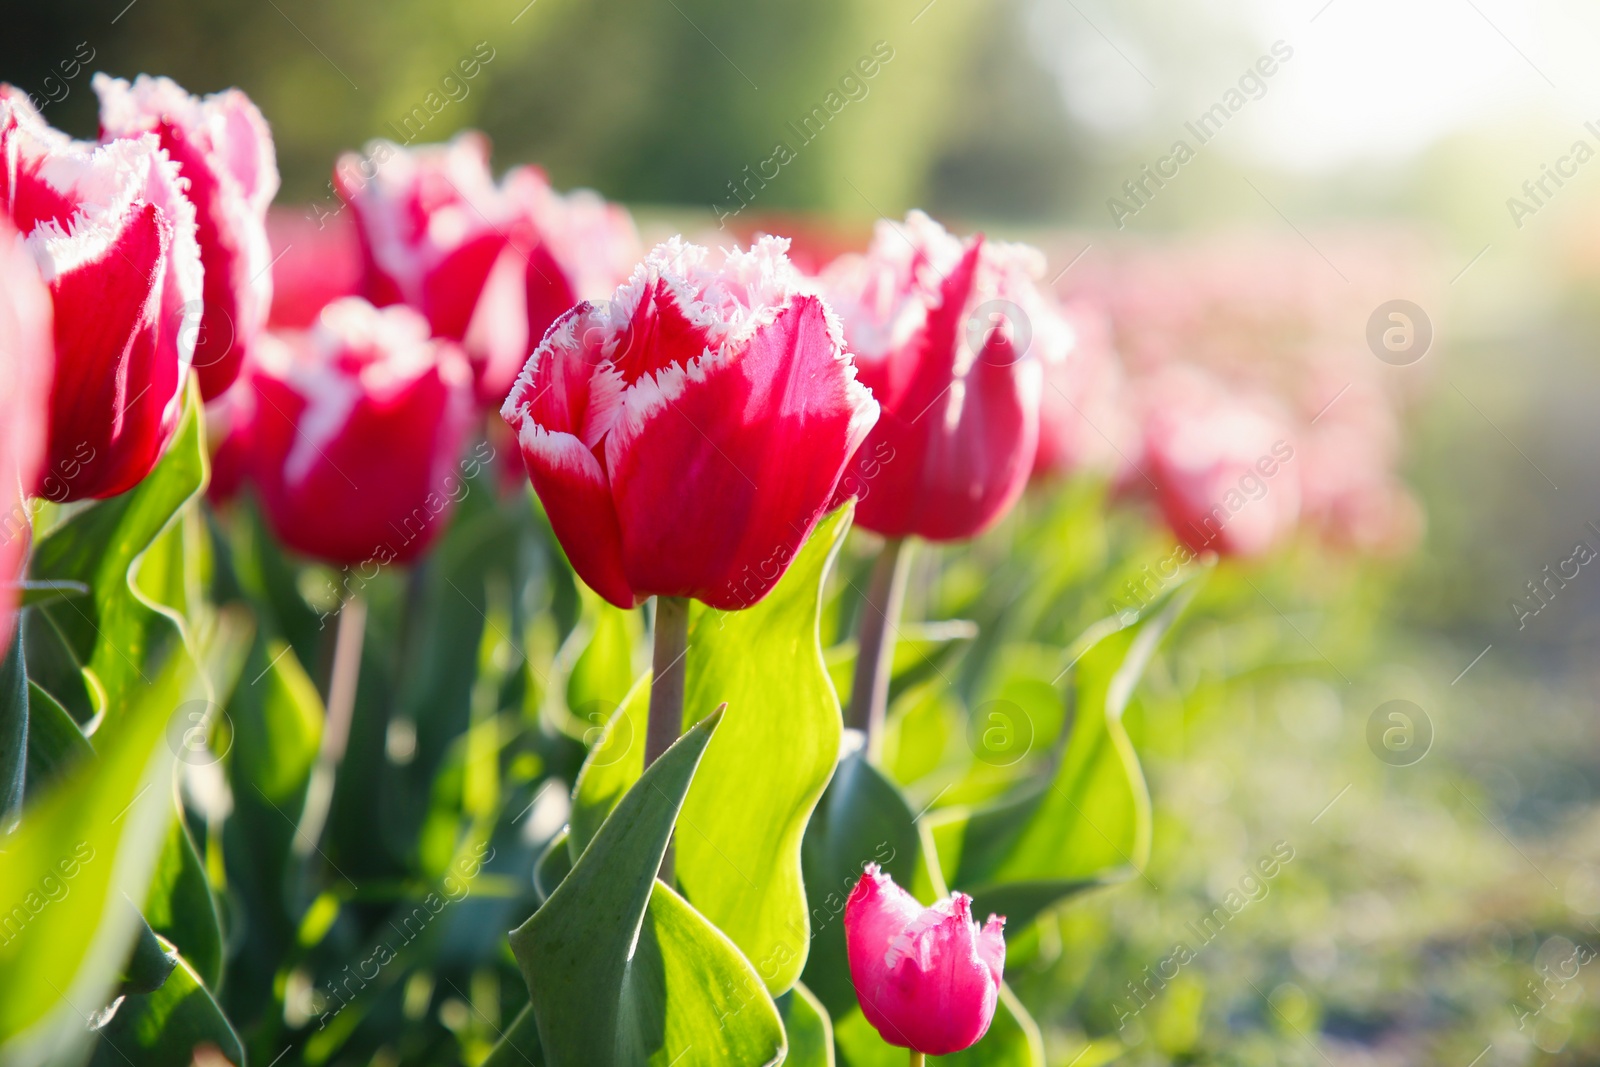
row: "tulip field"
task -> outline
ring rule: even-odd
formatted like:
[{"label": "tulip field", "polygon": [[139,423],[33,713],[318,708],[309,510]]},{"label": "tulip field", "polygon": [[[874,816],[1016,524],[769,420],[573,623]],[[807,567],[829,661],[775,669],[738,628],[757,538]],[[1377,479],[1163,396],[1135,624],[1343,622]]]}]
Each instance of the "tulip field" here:
[{"label": "tulip field", "polygon": [[[473,128],[348,146],[320,202],[280,193],[278,131],[295,123],[236,89],[197,95],[168,77],[92,75],[98,133],[73,137],[37,94],[0,86],[0,1066],[794,1067],[1596,1063],[1600,1020],[1584,997],[1600,926],[1600,844],[1590,798],[1600,748],[1582,643],[1556,644],[1553,616],[1578,604],[1600,544],[1579,463],[1552,466],[1568,495],[1539,562],[1471,578],[1455,561],[1494,556],[1489,526],[1540,512],[1548,442],[1489,382],[1506,352],[1586,349],[1600,334],[1586,314],[1600,275],[1576,254],[1535,319],[1461,313],[1454,253],[1411,226],[1130,236],[1097,228],[978,224],[917,208],[857,225],[824,216],[624,204],[498,152]],[[1543,391],[1551,426],[1582,425],[1587,380]]]}]

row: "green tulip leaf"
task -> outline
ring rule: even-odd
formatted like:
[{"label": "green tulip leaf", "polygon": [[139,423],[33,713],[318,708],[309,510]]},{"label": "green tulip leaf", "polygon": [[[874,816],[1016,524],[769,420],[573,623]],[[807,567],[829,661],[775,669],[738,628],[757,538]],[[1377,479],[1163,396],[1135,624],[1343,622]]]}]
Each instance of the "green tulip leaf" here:
[{"label": "green tulip leaf", "polygon": [[177,964],[177,955],[169,943],[163,941],[140,914],[137,920],[133,945],[123,971],[119,989],[120,994],[142,994],[157,990],[167,981]]},{"label": "green tulip leaf", "polygon": [[[198,394],[192,390],[171,444],[153,471],[135,488],[76,513],[37,542],[30,568],[30,579],[37,582],[76,582],[89,585],[90,597],[71,597],[31,609],[46,616],[91,681],[89,689],[99,702],[95,710],[120,713],[149,682],[144,666],[184,629],[183,603],[169,604],[150,597],[139,577],[140,562],[173,523],[182,508],[205,487],[209,470]],[[182,584],[170,580],[159,583],[166,588]]]},{"label": "green tulip leaf", "polygon": [[175,969],[165,983],[153,992],[125,996],[111,1017],[98,1031],[99,1040],[89,1067],[167,1067],[192,1063],[196,1049],[211,1045],[233,1064],[244,1064],[244,1052],[238,1036],[191,963],[177,955]]},{"label": "green tulip leaf", "polygon": [[154,874],[144,909],[145,918],[155,932],[176,946],[208,988],[218,989],[223,967],[223,937],[219,915],[204,868],[183,819],[179,817],[172,822]]},{"label": "green tulip leaf", "polygon": [[788,1041],[788,1053],[784,1061],[785,1067],[835,1067],[834,1038],[832,1024],[827,1011],[803,983],[797,983],[776,1001]]},{"label": "green tulip leaf", "polygon": [[29,687],[29,726],[27,742],[26,796],[30,800],[85,760],[93,757],[93,748],[69,713],[48,693],[30,680]]},{"label": "green tulip leaf", "polygon": [[62,1062],[86,1036],[84,1012],[96,1010],[107,1001],[143,923],[134,907],[144,900],[173,811],[171,788],[174,753],[166,731],[174,708],[201,691],[189,658],[177,655],[138,699],[97,734],[98,758],[83,762],[50,793],[32,803],[24,821],[6,842],[6,862],[0,865],[0,900],[9,910],[0,914],[0,990],[0,1062],[23,1065]]},{"label": "green tulip leaf", "polygon": [[633,667],[633,654],[638,628],[637,613],[616,608],[580,584],[584,607],[584,621],[587,638],[567,677],[566,692],[567,707],[574,716],[589,727],[602,728],[631,690],[637,674]]},{"label": "green tulip leaf", "polygon": [[[842,726],[838,702],[823,660],[817,628],[824,580],[849,524],[852,509],[845,506],[823,519],[776,587],[759,603],[743,611],[721,612],[695,606],[686,659],[685,719],[726,702],[727,712],[686,800],[676,841],[678,879],[688,899],[755,963],[769,991],[776,995],[792,987],[804,967],[810,939],[800,852],[806,824],[835,766]],[[581,850],[618,797],[639,774],[648,708],[648,684],[637,682],[586,763],[574,792],[571,847]]]},{"label": "green tulip leaf", "polygon": [[530,990],[530,1002],[545,1060],[552,1067],[634,1067],[689,1062],[760,1065],[780,1062],[786,1050],[780,1017],[755,972],[730,941],[675,892],[654,878],[696,771],[723,715],[720,711],[693,727],[650,767],[620,801],[550,899],[511,935],[511,945]]},{"label": "green tulip leaf", "polygon": [[0,662],[0,834],[6,831],[22,806],[25,791],[29,729],[29,701],[30,693],[22,647],[23,635],[22,626],[14,627],[8,650]]},{"label": "green tulip leaf", "polygon": [[550,841],[535,863],[533,874],[534,888],[541,904],[548,899],[571,871],[573,862],[568,845],[568,832],[563,830]]},{"label": "green tulip leaf", "polygon": [[538,1038],[536,1021],[531,1006],[525,1006],[505,1030],[488,1056],[478,1067],[544,1067],[545,1062]]},{"label": "green tulip leaf", "polygon": [[804,982],[836,1020],[857,1007],[857,1000],[849,972],[843,928],[843,906],[868,863],[876,863],[909,891],[916,883],[920,843],[914,815],[898,789],[858,750],[842,760],[806,830],[803,849],[806,892],[810,906],[811,944],[803,975]]},{"label": "green tulip leaf", "polygon": [[1151,831],[1150,799],[1138,759],[1120,719],[1155,648],[1196,592],[1192,581],[1176,588],[1136,618],[1093,627],[1076,659],[1073,675],[1076,714],[1063,755],[1049,782],[995,805],[979,809],[953,807],[929,817],[928,826],[941,868],[954,888],[973,895],[976,914],[1004,913],[1015,930],[1060,900],[1093,887],[1132,876],[1148,859]]}]

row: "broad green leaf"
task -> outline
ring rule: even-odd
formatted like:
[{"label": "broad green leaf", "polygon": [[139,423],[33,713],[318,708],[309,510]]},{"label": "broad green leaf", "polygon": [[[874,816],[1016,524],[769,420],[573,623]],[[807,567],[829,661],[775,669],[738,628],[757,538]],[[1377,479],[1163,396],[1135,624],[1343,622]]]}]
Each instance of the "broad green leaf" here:
[{"label": "broad green leaf", "polygon": [[825,668],[819,638],[819,612],[826,575],[848,529],[854,508],[845,506],[820,522],[777,587],[759,604],[739,612],[697,611],[688,642],[685,714],[699,714],[726,701],[729,709],[686,801],[676,841],[679,883],[689,899],[742,949],[775,995],[799,981],[810,941],[800,853],[805,827],[837,764],[842,723],[838,700]]},{"label": "broad green leaf", "polygon": [[43,605],[71,597],[87,596],[90,590],[85,583],[74,581],[24,581],[18,584],[21,592],[20,605],[26,607]]},{"label": "broad green leaf", "polygon": [[[927,1057],[927,1064],[954,1067],[1044,1067],[1045,1061],[1042,1038],[1037,1025],[1006,984],[1002,984],[994,1018],[988,1033],[970,1048],[950,1055]],[[857,1006],[834,1024],[840,1067],[904,1067],[908,1054],[906,1049],[891,1045],[880,1037]]]},{"label": "broad green leaf", "polygon": [[844,904],[868,863],[876,863],[909,891],[916,882],[920,841],[913,813],[898,789],[857,750],[842,760],[807,828],[804,840],[804,870],[811,925],[811,946],[804,970],[804,982],[836,1020],[856,1007],[856,997],[849,973],[842,919]]},{"label": "broad green leaf", "polygon": [[204,1045],[214,1046],[232,1064],[244,1064],[244,1053],[240,1040],[193,966],[180,956],[171,977],[155,992],[125,996],[112,1017],[101,1029],[90,1067],[175,1067],[192,1063],[195,1050]]},{"label": "broad green leaf", "polygon": [[533,875],[534,890],[542,902],[547,900],[570,872],[574,861],[568,848],[568,831],[562,831],[551,840],[535,864]]},{"label": "broad green leaf", "polygon": [[23,653],[23,629],[15,625],[7,653],[0,662],[0,833],[6,832],[21,808],[25,790],[29,728],[29,689]]},{"label": "broad green leaf", "polygon": [[230,751],[233,779],[258,790],[274,803],[289,804],[297,801],[315,762],[320,745],[325,713],[321,696],[290,647],[280,640],[270,640],[262,647],[260,670],[247,685],[238,691],[230,707],[234,743]]},{"label": "broad green leaf", "polygon": [[835,1067],[834,1038],[832,1024],[827,1011],[803,983],[798,983],[776,1001],[783,1022],[788,1044],[788,1053],[784,1061],[785,1067]]},{"label": "broad green leaf", "polygon": [[[137,918],[132,948],[123,969],[118,993],[131,994],[148,993],[158,989],[167,981],[177,964],[177,956],[171,945],[160,938],[141,915]],[[132,904],[127,902],[126,907],[132,909]]]},{"label": "broad green leaf", "polygon": [[174,708],[199,691],[190,659],[176,655],[150,688],[97,736],[99,757],[80,766],[51,793],[32,805],[21,827],[6,841],[6,863],[0,866],[0,901],[14,902],[0,918],[6,937],[0,952],[0,1062],[25,1065],[59,1061],[86,1033],[82,1010],[95,1010],[106,1002],[141,923],[135,907],[143,901],[172,812],[171,785],[174,752],[167,742],[167,725]]},{"label": "broad green leaf", "polygon": [[229,961],[226,995],[230,1012],[242,1020],[267,1009],[273,995],[274,975],[296,935],[295,922],[307,902],[297,896],[292,857],[297,825],[320,744],[325,714],[322,700],[291,646],[277,639],[257,642],[242,679],[226,709],[233,742],[225,758],[235,809],[222,830],[231,898],[249,915]]},{"label": "broad green leaf", "polygon": [[637,680],[605,727],[600,737],[592,747],[575,783],[566,843],[574,862],[598,832],[610,812],[639,777],[643,764],[643,745],[647,723],[651,675],[648,671]]},{"label": "broad green leaf", "polygon": [[630,1067],[679,1063],[692,1051],[692,1062],[760,1065],[780,1062],[786,1049],[779,1014],[754,971],[732,943],[676,893],[654,878],[697,768],[723,715],[717,712],[692,728],[652,765],[620,801],[554,894],[510,939],[527,983],[540,1042],[550,1067]]},{"label": "broad green leaf", "polygon": [[[798,980],[810,944],[800,854],[805,826],[835,766],[842,727],[838,701],[825,669],[818,634],[818,615],[824,579],[850,521],[848,506],[823,519],[774,590],[758,604],[742,611],[722,612],[695,607],[686,660],[685,723],[726,701],[726,714],[687,799],[676,840],[678,880],[688,898],[755,963],[769,991],[780,994]],[[580,849],[597,822],[642,766],[642,742],[620,751],[626,741],[643,738],[647,717],[648,687],[638,683],[608,728],[609,735],[588,760],[574,793],[572,846]]]},{"label": "broad green leaf", "polygon": [[221,978],[223,959],[222,931],[216,905],[203,866],[182,817],[174,819],[169,829],[144,907],[144,916],[154,931],[176,946],[208,988],[217,989]]},{"label": "broad green leaf", "polygon": [[479,1067],[544,1067],[545,1060],[538,1039],[537,1026],[531,1006],[524,1006],[504,1032],[492,1051]]},{"label": "broad green leaf", "polygon": [[93,748],[69,713],[48,693],[34,683],[29,682],[29,723],[27,765],[27,798],[30,803],[46,787],[93,755]]},{"label": "broad green leaf", "polygon": [[70,598],[31,610],[47,615],[91,680],[91,691],[100,702],[96,710],[118,713],[133,700],[133,692],[150,684],[145,672],[150,656],[183,631],[183,605],[158,604],[138,588],[140,562],[184,506],[204,488],[209,471],[198,394],[192,390],[173,439],[157,467],[134,489],[78,512],[52,530],[36,545],[29,574],[34,581],[87,583],[93,596]]},{"label": "broad green leaf", "polygon": [[1194,594],[1193,583],[1181,586],[1137,618],[1112,627],[1098,626],[1075,664],[1076,715],[1063,756],[1049,781],[1007,801],[984,809],[950,808],[927,819],[940,864],[952,887],[975,897],[974,912],[1007,914],[1014,929],[1059,900],[1093,886],[1128,877],[1147,861],[1151,834],[1150,800],[1137,756],[1120,719],[1156,646]]}]

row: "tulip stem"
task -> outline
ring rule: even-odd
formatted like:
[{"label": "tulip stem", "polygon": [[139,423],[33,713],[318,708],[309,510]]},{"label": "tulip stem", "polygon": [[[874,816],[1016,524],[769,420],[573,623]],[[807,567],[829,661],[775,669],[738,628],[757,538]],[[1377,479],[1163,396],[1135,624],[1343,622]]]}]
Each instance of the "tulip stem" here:
[{"label": "tulip stem", "polygon": [[923,1053],[911,1049],[910,1054],[909,1067],[924,1067],[925,1063],[925,1057]]},{"label": "tulip stem", "polygon": [[863,605],[858,630],[858,653],[847,725],[865,733],[867,756],[870,762],[877,763],[880,756],[894,651],[911,553],[906,538],[888,538],[875,561]]},{"label": "tulip stem", "polygon": [[[657,596],[655,606],[653,668],[643,764],[648,767],[678,739],[682,730],[686,663],[689,621],[689,602],[688,598]],[[673,850],[670,841],[660,866],[659,877],[670,885],[673,879]]]}]

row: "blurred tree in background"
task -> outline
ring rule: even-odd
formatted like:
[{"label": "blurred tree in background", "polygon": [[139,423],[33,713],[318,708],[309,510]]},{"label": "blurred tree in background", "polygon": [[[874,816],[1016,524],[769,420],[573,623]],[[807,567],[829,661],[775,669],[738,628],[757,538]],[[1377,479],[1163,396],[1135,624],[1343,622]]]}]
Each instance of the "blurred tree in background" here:
[{"label": "blurred tree in background", "polygon": [[[730,184],[747,182],[783,142],[794,156],[773,179],[742,185],[755,210],[822,210],[856,218],[898,214],[919,202],[966,214],[1037,217],[1061,205],[1073,158],[1058,93],[1042,67],[1028,64],[1017,0],[772,0],[754,5],[730,0],[471,0],[465,3],[279,0],[247,5],[227,0],[86,0],[22,7],[0,47],[5,77],[42,97],[60,62],[87,43],[95,55],[71,81],[50,83],[49,119],[80,136],[93,132],[92,71],[165,73],[199,93],[237,85],[256,99],[274,126],[287,201],[323,196],[334,158],[376,137],[395,137],[410,113],[430,116],[417,141],[437,141],[471,125],[492,135],[500,168],[525,159],[543,163],[560,186],[586,185],[633,202],[739,207]],[[801,127],[806,115],[831,106],[837,111],[808,142]],[[474,79],[461,78],[458,62],[491,57]],[[862,77],[858,63],[890,55],[872,77]]]}]

